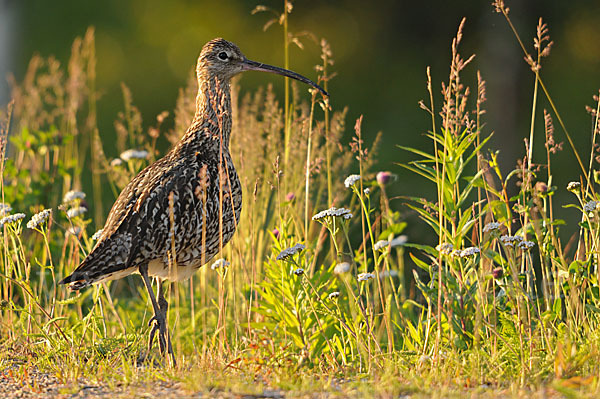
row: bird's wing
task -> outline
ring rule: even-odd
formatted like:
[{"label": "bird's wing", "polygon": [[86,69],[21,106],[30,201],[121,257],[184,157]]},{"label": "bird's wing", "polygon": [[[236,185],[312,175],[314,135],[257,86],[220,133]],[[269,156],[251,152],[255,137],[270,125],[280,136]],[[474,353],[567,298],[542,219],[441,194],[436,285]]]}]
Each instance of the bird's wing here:
[{"label": "bird's wing", "polygon": [[171,163],[169,158],[165,157],[144,169],[125,187],[114,204],[110,212],[101,237],[94,248],[71,275],[62,280],[62,284],[71,283],[70,287],[74,289],[80,289],[97,281],[106,279],[117,272],[134,267],[145,261],[151,260],[163,248],[154,248],[149,252],[148,237],[160,236],[160,226],[154,223],[157,217],[161,216],[164,206],[166,190],[173,190],[175,185],[182,182],[177,177],[178,163]]}]

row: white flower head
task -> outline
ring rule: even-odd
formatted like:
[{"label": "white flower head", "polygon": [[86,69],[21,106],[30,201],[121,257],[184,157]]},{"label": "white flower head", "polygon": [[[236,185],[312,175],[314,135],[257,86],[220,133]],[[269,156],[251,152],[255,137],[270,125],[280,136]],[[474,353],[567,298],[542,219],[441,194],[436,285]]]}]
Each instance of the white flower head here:
[{"label": "white flower head", "polygon": [[569,182],[567,186],[567,190],[570,191],[574,192],[578,190],[580,188],[581,184],[580,182],[576,181],[571,181],[573,182]]},{"label": "white flower head", "polygon": [[357,280],[360,282],[375,278],[375,275],[371,273],[361,273],[357,276]]},{"label": "white flower head", "polygon": [[597,206],[599,203],[596,201],[592,201],[594,200],[587,202],[583,207],[583,211],[588,214],[596,210]]},{"label": "white flower head", "polygon": [[441,254],[445,254],[447,255],[451,253],[453,249],[453,244],[449,243],[443,243],[436,246],[436,250],[438,250]]},{"label": "white flower head", "polygon": [[67,215],[69,219],[75,218],[75,217],[83,215],[88,210],[84,207],[80,206],[78,207],[74,207],[67,210]]},{"label": "white flower head", "polygon": [[66,232],[67,234],[68,235],[79,236],[82,230],[81,231],[81,227],[77,226],[71,226],[73,227],[69,227]]},{"label": "white flower head", "polygon": [[295,254],[300,252],[306,248],[303,244],[297,244],[292,247],[288,248],[287,248],[283,250],[277,255],[276,260],[284,260],[290,257]]},{"label": "white flower head", "polygon": [[519,244],[524,239],[520,236],[501,235],[500,239],[501,243],[509,247],[514,247],[515,244]]},{"label": "white flower head", "polygon": [[340,296],[340,292],[338,291],[333,291],[335,292],[331,292],[328,296],[328,299],[331,300],[338,298]]},{"label": "white flower head", "polygon": [[480,253],[480,249],[477,247],[470,247],[463,249],[460,253],[460,257],[468,257],[473,256],[479,253]]},{"label": "white flower head", "polygon": [[349,188],[355,185],[357,181],[359,181],[361,177],[361,176],[357,174],[354,174],[350,175],[345,179],[344,184],[346,188]]},{"label": "white flower head", "polygon": [[293,273],[298,276],[305,274],[304,273],[304,269],[302,268],[298,268],[293,271]]},{"label": "white flower head", "polygon": [[370,188],[366,188],[362,191],[364,191],[364,194],[368,196],[370,193]]},{"label": "white flower head", "polygon": [[452,257],[461,257],[462,251],[463,250],[457,249],[456,249],[452,251],[449,255]]},{"label": "white flower head", "polygon": [[144,150],[128,149],[120,154],[120,158],[124,161],[126,162],[133,159],[146,159],[148,155],[148,151]]},{"label": "white flower head", "polygon": [[104,229],[100,229],[94,233],[91,238],[92,240],[96,240],[95,241],[100,239],[102,235]]},{"label": "white flower head", "polygon": [[339,275],[349,272],[351,268],[350,264],[347,262],[337,263],[333,270],[334,274]]},{"label": "white flower head", "polygon": [[212,270],[223,269],[227,268],[230,264],[231,263],[222,258],[218,258],[211,266],[211,268]]},{"label": "white flower head", "polygon": [[379,273],[380,278],[394,277],[398,277],[399,275],[398,271],[396,270],[383,270],[383,271]]},{"label": "white flower head", "polygon": [[484,226],[483,231],[484,233],[489,232],[495,232],[499,230],[501,226],[501,224],[497,222],[490,222]]},{"label": "white flower head", "polygon": [[397,237],[396,237],[389,242],[389,243],[392,248],[398,246],[404,245],[407,242],[408,238],[406,235],[401,235]]},{"label": "white flower head", "polygon": [[519,248],[525,251],[526,251],[532,248],[535,244],[534,242],[530,241],[521,241],[518,245]]},{"label": "white flower head", "polygon": [[389,244],[389,241],[385,240],[378,240],[374,245],[374,250],[378,251],[379,250],[385,250]]},{"label": "white flower head", "polygon": [[332,207],[322,211],[313,216],[312,219],[318,221],[327,217],[340,217],[346,220],[350,219],[353,216],[349,209]]},{"label": "white flower head", "polygon": [[44,209],[36,214],[29,220],[27,224],[27,228],[31,229],[35,229],[42,224],[47,221],[50,216],[52,213],[52,209]]},{"label": "white flower head", "polygon": [[123,160],[120,158],[116,158],[112,160],[111,159],[110,166],[113,167],[118,167],[124,164]]},{"label": "white flower head", "polygon": [[0,229],[2,229],[5,225],[9,225],[14,224],[20,221],[25,218],[26,215],[23,213],[17,213],[12,215],[8,215],[0,219]]},{"label": "white flower head", "polygon": [[0,216],[4,216],[7,215],[12,211],[12,207],[8,204],[4,203],[0,203]]},{"label": "white flower head", "polygon": [[84,192],[80,191],[71,190],[66,193],[63,198],[63,203],[66,204],[73,202],[77,200],[81,200],[85,199],[86,195]]}]

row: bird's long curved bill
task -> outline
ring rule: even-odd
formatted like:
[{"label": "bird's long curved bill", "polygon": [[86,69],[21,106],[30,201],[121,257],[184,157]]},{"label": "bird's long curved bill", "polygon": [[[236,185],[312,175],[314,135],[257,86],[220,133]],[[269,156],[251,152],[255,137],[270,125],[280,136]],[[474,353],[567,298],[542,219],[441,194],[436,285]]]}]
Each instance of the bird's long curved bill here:
[{"label": "bird's long curved bill", "polygon": [[282,68],[249,60],[245,59],[243,63],[243,70],[250,71],[259,71],[273,73],[292,78],[312,86],[317,89],[326,96],[330,95],[320,86],[311,80],[295,72]]}]

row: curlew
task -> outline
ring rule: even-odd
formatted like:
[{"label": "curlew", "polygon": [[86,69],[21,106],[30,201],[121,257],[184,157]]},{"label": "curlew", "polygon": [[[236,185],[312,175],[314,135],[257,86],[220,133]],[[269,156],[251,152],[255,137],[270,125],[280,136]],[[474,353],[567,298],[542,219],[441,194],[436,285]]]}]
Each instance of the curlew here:
[{"label": "curlew", "polygon": [[[229,151],[229,143],[232,123],[231,112],[230,79],[240,72],[253,70],[273,73],[289,77],[310,85],[327,95],[321,87],[306,77],[285,69],[249,60],[242,53],[236,45],[218,37],[202,47],[197,63],[198,90],[195,116],[190,126],[177,144],[162,158],[145,168],[123,189],[111,210],[101,234],[94,248],[73,273],[59,282],[76,291],[92,284],[120,278],[136,272],[141,275],[153,306],[154,315],[149,322],[152,326],[148,341],[148,352],[151,348],[155,335],[158,334],[160,354],[175,360],[166,322],[168,304],[164,296],[163,280],[180,281],[189,278],[195,271],[214,257],[232,237],[239,221],[242,203],[242,188]],[[150,277],[158,278],[157,297],[153,292]]]}]

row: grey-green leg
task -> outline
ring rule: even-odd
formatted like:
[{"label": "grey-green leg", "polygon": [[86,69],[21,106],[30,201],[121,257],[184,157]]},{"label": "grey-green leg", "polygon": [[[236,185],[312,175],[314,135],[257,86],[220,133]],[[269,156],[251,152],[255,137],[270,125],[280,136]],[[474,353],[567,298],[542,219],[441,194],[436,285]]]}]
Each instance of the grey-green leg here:
[{"label": "grey-green leg", "polygon": [[148,344],[148,354],[152,347],[155,334],[158,332],[159,348],[161,355],[165,356],[165,348],[167,352],[171,357],[174,366],[176,363],[173,351],[170,338],[167,327],[166,318],[168,304],[164,296],[164,290],[161,283],[158,284],[158,302],[152,288],[147,269],[147,265],[141,265],[139,270],[152,303],[154,312],[154,316],[150,319],[149,323],[152,327],[149,337]]}]

